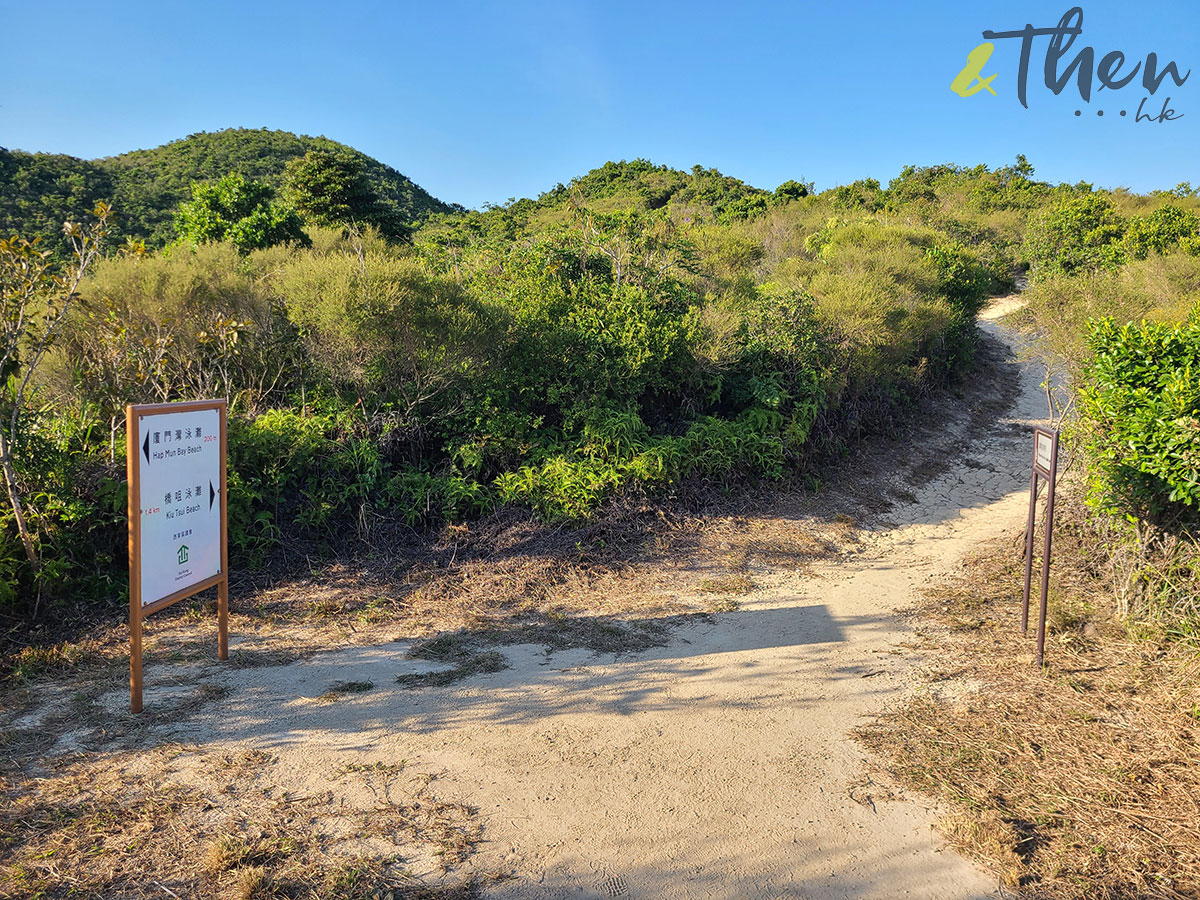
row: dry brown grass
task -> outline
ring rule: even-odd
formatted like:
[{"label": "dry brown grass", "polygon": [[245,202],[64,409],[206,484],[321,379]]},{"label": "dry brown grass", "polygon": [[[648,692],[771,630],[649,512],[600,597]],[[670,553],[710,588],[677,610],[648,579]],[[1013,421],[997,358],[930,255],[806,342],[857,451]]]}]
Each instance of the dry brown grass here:
[{"label": "dry brown grass", "polygon": [[1200,897],[1200,708],[1197,687],[1200,659],[1184,648],[1135,636],[1111,614],[1115,607],[1102,579],[1103,563],[1077,507],[1068,506],[1056,539],[1045,670],[1032,666],[1032,638],[1019,635],[1022,546],[1015,540],[994,544],[970,561],[957,579],[930,592],[921,617],[940,624],[922,632],[923,645],[936,648],[938,663],[928,674],[933,686],[861,732],[862,740],[885,756],[897,778],[944,801],[949,810],[944,829],[953,844],[990,864],[1020,896],[1061,900]]},{"label": "dry brown grass", "polygon": [[374,688],[374,683],[369,681],[339,681],[334,683],[317,699],[317,703],[332,703],[352,695],[368,692]]},{"label": "dry brown grass", "polygon": [[435,855],[444,874],[463,864],[482,836],[475,810],[458,802],[442,802],[431,789],[431,776],[402,777],[402,766],[341,775],[380,779],[386,784],[369,809],[348,808],[328,795],[297,797],[279,791],[274,783],[274,757],[256,750],[214,755],[175,745],[134,754],[113,754],[94,759],[61,759],[36,779],[15,772],[0,782],[0,897],[112,897],[301,898],[308,900],[364,900],[371,898],[459,898],[476,896],[478,883],[474,878],[450,876],[424,885],[407,872],[405,858],[415,853]]},{"label": "dry brown grass", "polygon": [[747,594],[757,586],[752,578],[742,573],[736,573],[731,575],[705,578],[698,583],[698,590],[704,593],[721,594]]},{"label": "dry brown grass", "polygon": [[509,666],[503,654],[495,650],[478,652],[472,652],[464,648],[462,652],[452,656],[438,657],[439,661],[452,662],[451,668],[424,673],[397,675],[396,682],[405,687],[414,689],[424,687],[444,687],[470,677],[482,674],[492,674],[503,670]]},{"label": "dry brown grass", "polygon": [[[378,535],[379,545],[313,567],[301,561],[290,575],[264,576],[261,587],[245,580],[233,588],[231,632],[239,637],[227,664],[237,668],[286,665],[325,648],[469,632],[490,643],[540,642],[557,648],[582,647],[611,651],[640,649],[663,641],[667,629],[681,617],[714,611],[711,585],[749,586],[750,571],[803,569],[815,561],[835,557],[857,540],[850,517],[825,512],[818,497],[761,493],[724,501],[722,509],[690,512],[653,507],[635,499],[609,509],[603,520],[576,528],[550,527],[517,510],[506,510],[470,525],[454,525],[435,535]],[[54,640],[17,650],[0,660],[0,712],[25,706],[24,685],[80,679],[90,684],[123,680],[129,641],[119,613],[72,640]],[[204,595],[157,614],[145,622],[145,663],[148,672],[160,663],[216,662],[215,605]]]}]

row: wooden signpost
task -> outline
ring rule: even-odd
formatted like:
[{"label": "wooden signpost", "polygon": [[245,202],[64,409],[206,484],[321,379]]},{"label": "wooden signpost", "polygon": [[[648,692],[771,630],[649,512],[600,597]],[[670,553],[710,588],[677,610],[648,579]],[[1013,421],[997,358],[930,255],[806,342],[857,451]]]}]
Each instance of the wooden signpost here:
[{"label": "wooden signpost", "polygon": [[1048,490],[1041,577],[1041,590],[1037,636],[1036,665],[1040,668],[1044,662],[1044,652],[1055,495],[1059,436],[1057,431],[1035,426],[1034,435],[1034,449],[1025,553],[1025,571],[1021,629],[1023,634],[1028,632],[1029,609],[1032,575],[1036,501],[1040,477],[1048,481]]},{"label": "wooden signpost", "polygon": [[226,493],[226,400],[203,401],[127,406],[128,529],[130,577],[130,684],[132,713],[142,711],[142,622],[145,617],[210,587],[218,587],[218,656],[223,660],[228,659],[228,571]]}]

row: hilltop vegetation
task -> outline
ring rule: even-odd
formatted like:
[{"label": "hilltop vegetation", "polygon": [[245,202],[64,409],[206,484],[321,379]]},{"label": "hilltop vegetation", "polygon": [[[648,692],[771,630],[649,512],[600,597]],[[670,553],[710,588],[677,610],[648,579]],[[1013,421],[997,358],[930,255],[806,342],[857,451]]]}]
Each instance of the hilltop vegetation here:
[{"label": "hilltop vegetation", "polygon": [[81,221],[99,200],[109,202],[120,212],[112,242],[117,245],[126,237],[144,239],[151,248],[160,247],[174,240],[173,220],[178,205],[191,198],[191,184],[216,181],[232,173],[280,189],[287,163],[313,150],[347,154],[360,162],[368,183],[390,215],[405,223],[417,223],[430,213],[447,212],[450,208],[391,167],[337,141],[266,129],[230,129],[211,133],[198,133],[162,146],[90,161],[59,154],[28,153],[0,148],[0,235],[42,236],[58,245],[63,221]]},{"label": "hilltop vegetation", "polygon": [[[239,566],[258,564],[284,539],[329,552],[397,524],[419,527],[474,518],[509,503],[530,508],[547,521],[577,521],[601,514],[607,502],[633,491],[667,496],[687,486],[729,486],[748,479],[793,479],[816,487],[822,470],[917,397],[951,383],[973,362],[976,313],[989,294],[1011,288],[1015,274],[1032,267],[1036,306],[1147,267],[1175,273],[1171,314],[1178,318],[1196,291],[1196,200],[1189,188],[1147,197],[1039,182],[1024,157],[1010,167],[908,166],[885,186],[867,179],[818,193],[799,179],[765,191],[703,166],[685,172],[641,161],[609,163],[539,196],[475,212],[424,204],[420,223],[400,240],[379,231],[390,221],[378,188],[342,155],[297,157],[286,173],[217,171],[236,157],[205,164],[217,180],[180,195],[183,150],[159,156],[156,180],[173,207],[134,212],[139,224],[172,222],[180,239],[159,251],[127,246],[97,263],[38,377],[41,402],[20,417],[20,481],[34,501],[39,567],[27,565],[9,521],[1,564],[9,609],[28,613],[36,596],[118,602],[124,589],[123,410],[126,403],[225,395],[231,402],[230,543]],[[1060,330],[1064,347],[1088,340],[1073,310]],[[1194,395],[1184,392],[1171,421],[1194,421]],[[1181,510],[1191,497],[1178,492],[1165,502]],[[278,137],[280,157],[298,146]]]}]

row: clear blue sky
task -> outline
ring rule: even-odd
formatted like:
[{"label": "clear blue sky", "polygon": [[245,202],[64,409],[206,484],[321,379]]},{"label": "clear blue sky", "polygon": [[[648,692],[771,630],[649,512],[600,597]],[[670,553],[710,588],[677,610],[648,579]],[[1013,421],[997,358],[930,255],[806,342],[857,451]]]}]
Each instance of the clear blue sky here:
[{"label": "clear blue sky", "polygon": [[93,157],[153,146],[198,131],[237,126],[278,128],[342,140],[399,169],[440,198],[472,206],[535,194],[611,159],[643,157],[682,168],[700,162],[769,189],[790,178],[813,180],[821,188],[869,176],[885,182],[907,163],[1005,164],[1023,151],[1043,178],[1147,189],[1200,180],[1200,5],[1189,0],[1087,0],[1080,46],[1124,50],[1132,63],[1152,51],[1196,72],[1180,89],[1167,80],[1151,104],[1157,112],[1168,93],[1183,118],[1170,123],[1135,124],[1133,112],[1144,93],[1138,85],[1094,95],[1089,108],[1072,87],[1056,98],[1041,83],[1046,38],[1035,43],[1027,111],[1014,94],[1019,42],[1001,42],[987,68],[999,95],[955,96],[948,87],[984,31],[1056,24],[1071,2],[956,2],[683,3],[639,2],[372,3],[360,2],[37,2],[2,0],[0,146]]}]

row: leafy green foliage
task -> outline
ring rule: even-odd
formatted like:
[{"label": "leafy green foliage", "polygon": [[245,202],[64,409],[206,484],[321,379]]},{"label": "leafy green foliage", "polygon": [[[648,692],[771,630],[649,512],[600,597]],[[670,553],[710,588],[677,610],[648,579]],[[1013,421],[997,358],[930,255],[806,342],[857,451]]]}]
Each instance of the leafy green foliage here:
[{"label": "leafy green foliage", "polygon": [[785,204],[809,196],[813,190],[813,182],[801,182],[794,180],[788,180],[778,186],[771,196],[771,203],[775,205]]},{"label": "leafy green foliage", "polygon": [[284,174],[285,194],[291,204],[307,222],[325,226],[356,228],[366,225],[373,226],[390,239],[408,238],[408,231],[395,210],[390,208],[377,193],[367,177],[362,157],[347,151],[309,150],[305,155],[288,161]]},{"label": "leafy green foliage", "polygon": [[109,459],[108,427],[91,417],[62,416],[62,411],[47,407],[34,410],[24,417],[19,452],[14,456],[29,506],[36,511],[36,534],[40,568],[35,571],[28,563],[17,538],[12,508],[6,504],[0,510],[0,609],[22,608],[30,597],[38,594],[74,596],[90,603],[109,604],[121,602],[126,583],[126,549],[124,539],[126,496],[123,458]]},{"label": "leafy green foliage", "polygon": [[885,201],[885,195],[878,180],[874,179],[862,179],[833,189],[833,201],[836,206],[848,210],[862,210],[873,212],[883,208]]},{"label": "leafy green foliage", "polygon": [[1112,200],[1103,193],[1090,193],[1083,196],[1059,200],[1032,221],[1025,242],[1025,252],[1036,274],[1072,273],[1120,264],[1118,248],[1126,230],[1126,222],[1118,213]]},{"label": "leafy green foliage", "polygon": [[229,242],[242,253],[291,241],[304,245],[310,243],[296,210],[272,202],[275,192],[265,184],[247,179],[235,172],[213,183],[192,185],[192,199],[180,205],[175,217],[175,229],[181,240],[196,243]]},{"label": "leafy green foliage", "polygon": [[1086,382],[1079,395],[1091,476],[1091,498],[1100,508],[1169,525],[1200,522],[1200,324],[1195,321],[1179,325],[1164,323],[1116,324],[1110,317],[1094,321],[1089,328],[1089,341],[1094,357],[1085,370]]},{"label": "leafy green foliage", "polygon": [[82,221],[99,201],[111,198],[115,192],[112,174],[100,164],[57,154],[31,154],[0,148],[0,237],[23,236],[29,239],[41,237],[46,248],[52,250],[57,258],[66,259],[70,253],[70,244],[62,232],[63,221]]},{"label": "leafy green foliage", "polygon": [[1181,245],[1194,255],[1200,251],[1200,215],[1193,211],[1183,209],[1175,205],[1163,205],[1145,216],[1136,216],[1130,219],[1124,239],[1124,251],[1131,259],[1145,259],[1152,252],[1161,254]]},{"label": "leafy green foliage", "polygon": [[[47,472],[29,463],[29,482],[44,486],[41,541],[61,541],[67,583],[121,586],[119,501],[108,519],[94,507],[107,474],[119,475],[121,411],[126,402],[227,395],[231,402],[230,461],[231,542],[238,566],[261,561],[284,538],[332,548],[387,521],[419,526],[481,515],[505,503],[523,503],[551,521],[587,518],[618,494],[800,475],[862,433],[888,427],[890,413],[933,385],[952,380],[972,360],[977,310],[1028,261],[1039,267],[1030,295],[1039,307],[1057,291],[1063,322],[1078,302],[1101,314],[1110,297],[1133,316],[1156,291],[1200,297],[1200,260],[1191,256],[1196,198],[1173,194],[1153,199],[1033,181],[1032,166],[907,168],[886,187],[870,179],[817,194],[799,180],[767,192],[702,166],[686,172],[638,160],[605,165],[537,197],[479,211],[440,210],[388,219],[397,208],[362,157],[337,146],[253,131],[171,148],[161,184],[198,167],[206,197],[236,183],[239,201],[251,178],[284,190],[306,215],[311,246],[242,241],[227,227],[220,240],[147,253],[130,248],[101,263],[87,283],[40,386],[58,414],[45,416]],[[30,590],[19,555],[0,554],[0,572],[18,603]],[[233,152],[248,138],[268,151],[258,163]],[[409,242],[397,241],[387,222],[418,223]],[[206,145],[218,162],[200,162],[191,152]]]}]

